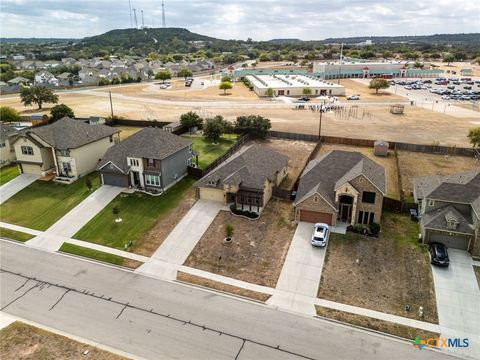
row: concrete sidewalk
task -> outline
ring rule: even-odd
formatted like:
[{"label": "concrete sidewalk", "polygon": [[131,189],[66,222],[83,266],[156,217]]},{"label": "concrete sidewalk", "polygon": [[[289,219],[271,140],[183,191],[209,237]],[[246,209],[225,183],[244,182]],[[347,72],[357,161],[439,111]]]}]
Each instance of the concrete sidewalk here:
[{"label": "concrete sidewalk", "polygon": [[273,296],[266,302],[268,304],[293,311],[311,315],[316,315],[314,304],[317,294],[324,262],[326,252],[326,248],[316,248],[311,245],[310,240],[313,224],[300,221],[294,235]]},{"label": "concrete sidewalk", "polygon": [[39,179],[39,175],[27,174],[21,174],[16,177],[0,187],[0,205],[6,201],[20,191],[34,182]]},{"label": "concrete sidewalk", "polygon": [[103,185],[95,191],[79,204],[54,224],[45,231],[48,233],[58,235],[70,238],[76,233],[116,197],[122,192],[123,188],[107,185]]},{"label": "concrete sidewalk", "polygon": [[162,244],[156,251],[148,262],[140,267],[135,271],[164,279],[172,280],[176,280],[176,271],[186,260],[200,239],[217,215],[220,210],[227,209],[222,203],[199,199],[171,232]]}]

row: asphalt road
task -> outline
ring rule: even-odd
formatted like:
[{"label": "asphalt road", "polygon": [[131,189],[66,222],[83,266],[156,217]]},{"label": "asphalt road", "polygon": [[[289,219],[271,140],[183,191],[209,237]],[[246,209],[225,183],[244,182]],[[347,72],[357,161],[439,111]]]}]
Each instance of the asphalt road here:
[{"label": "asphalt road", "polygon": [[419,351],[409,343],[316,318],[297,315],[277,310],[268,306],[176,283],[161,281],[118,269],[57,254],[29,248],[19,244],[0,241],[1,259],[1,310],[7,313],[149,359],[398,359],[447,359],[447,354],[425,350]]}]

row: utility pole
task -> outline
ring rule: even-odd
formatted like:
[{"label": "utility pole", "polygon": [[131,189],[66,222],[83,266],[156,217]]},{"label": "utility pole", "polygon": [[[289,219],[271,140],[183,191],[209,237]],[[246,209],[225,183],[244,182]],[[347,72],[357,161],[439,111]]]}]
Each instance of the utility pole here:
[{"label": "utility pole", "polygon": [[142,25],[142,29],[146,28],[145,27],[144,22],[144,16],[143,9],[141,9],[141,13]]},{"label": "utility pole", "polygon": [[112,122],[114,121],[114,117],[113,108],[112,97],[110,89],[109,91],[110,106],[111,108],[111,118]]},{"label": "utility pole", "polygon": [[136,9],[134,7],[133,9],[135,24],[135,29],[138,29],[138,25],[136,13]]},{"label": "utility pole", "polygon": [[132,29],[133,27],[133,23],[132,14],[131,1],[129,0],[129,11],[131,26]]},{"label": "utility pole", "polygon": [[319,122],[319,126],[318,141],[321,141],[321,134],[322,122],[323,106],[324,105],[321,105],[320,110]]},{"label": "utility pole", "polygon": [[338,84],[340,83],[341,71],[342,66],[343,50],[343,43],[342,41],[341,46],[340,58],[339,65],[338,80]]},{"label": "utility pole", "polygon": [[165,28],[166,26],[165,14],[165,10],[164,1],[162,1],[162,27]]}]

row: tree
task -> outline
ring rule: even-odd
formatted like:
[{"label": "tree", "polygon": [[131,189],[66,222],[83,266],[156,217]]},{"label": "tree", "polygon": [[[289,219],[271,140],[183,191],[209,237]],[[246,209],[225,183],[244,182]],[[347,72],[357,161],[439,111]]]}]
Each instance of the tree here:
[{"label": "tree", "polygon": [[449,53],[445,54],[443,58],[443,62],[446,62],[448,67],[450,64],[450,63],[455,61],[455,58],[453,54]]},{"label": "tree", "polygon": [[225,131],[225,121],[223,117],[219,115],[218,115],[213,118],[207,119],[205,123],[204,130],[204,134],[205,138],[213,142],[213,143],[217,143],[219,140],[221,136]]},{"label": "tree", "polygon": [[221,79],[221,82],[232,82],[231,76],[229,75],[223,75]]},{"label": "tree", "polygon": [[477,56],[474,60],[474,62],[478,64],[479,66],[480,64],[480,56]]},{"label": "tree", "polygon": [[386,58],[391,58],[393,57],[393,53],[392,52],[387,50],[388,51],[384,51],[382,55],[383,58],[388,59]]},{"label": "tree", "polygon": [[171,79],[171,73],[167,70],[164,70],[160,71],[155,75],[155,79],[158,80],[162,80],[163,84],[165,81],[166,80]]},{"label": "tree", "polygon": [[20,95],[21,101],[26,107],[33,104],[37,104],[39,110],[42,109],[43,103],[54,103],[54,104],[58,103],[58,96],[54,94],[52,90],[42,86],[34,86],[30,87],[25,87],[21,90]]},{"label": "tree", "polygon": [[192,77],[193,75],[192,71],[191,70],[187,68],[183,68],[177,72],[177,76],[180,77],[184,77],[185,81],[188,77]]},{"label": "tree", "polygon": [[312,93],[312,89],[310,88],[304,88],[302,92],[303,92],[303,94],[307,96],[307,97],[311,95]]},{"label": "tree", "polygon": [[470,142],[474,148],[476,147],[480,147],[480,127],[478,127],[470,130],[467,136]]},{"label": "tree", "polygon": [[377,95],[379,90],[380,89],[385,89],[389,88],[390,84],[389,83],[386,79],[380,78],[375,78],[377,79],[372,79],[369,84],[369,88],[371,89],[375,89],[376,93]]},{"label": "tree", "polygon": [[7,106],[3,106],[1,107],[0,108],[0,120],[6,122],[14,122],[20,120],[20,116],[18,112],[14,109],[11,107]]},{"label": "tree", "polygon": [[236,132],[244,134],[248,134],[251,138],[255,138],[264,139],[266,136],[271,126],[270,120],[261,116],[257,115],[251,115],[247,116],[238,116],[234,124],[234,128]]},{"label": "tree", "polygon": [[227,239],[229,239],[233,236],[234,230],[234,228],[232,224],[229,223],[225,225],[225,234]]},{"label": "tree", "polygon": [[219,86],[219,89],[224,90],[224,95],[226,95],[226,91],[230,89],[232,89],[232,84],[230,82],[226,81],[222,82],[221,82]]},{"label": "tree", "polygon": [[415,61],[413,65],[414,68],[423,68],[424,66],[421,62],[417,61]]},{"label": "tree", "polygon": [[53,122],[58,120],[64,117],[74,118],[75,116],[73,111],[71,108],[64,104],[58,104],[60,105],[55,105],[51,110],[50,112],[51,116],[51,121]]},{"label": "tree", "polygon": [[276,92],[272,89],[274,88],[269,87],[268,89],[267,87],[265,94],[270,97],[274,97],[275,93]]},{"label": "tree", "polygon": [[203,120],[199,115],[194,112],[190,111],[180,116],[180,121],[182,125],[185,129],[189,129],[189,130],[196,127],[200,129],[201,129],[203,124]]}]

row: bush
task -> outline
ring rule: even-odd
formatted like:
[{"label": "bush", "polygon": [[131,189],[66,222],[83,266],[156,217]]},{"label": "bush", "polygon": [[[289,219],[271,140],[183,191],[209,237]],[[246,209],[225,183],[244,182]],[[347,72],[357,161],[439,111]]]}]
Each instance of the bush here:
[{"label": "bush", "polygon": [[226,224],[225,227],[225,232],[226,238],[231,238],[233,236],[234,228],[232,224]]},{"label": "bush", "polygon": [[369,225],[369,229],[371,234],[372,235],[377,237],[380,231],[380,225],[377,223],[374,222]]},{"label": "bush", "polygon": [[245,216],[249,218],[254,219],[258,218],[259,216],[257,213],[246,210],[237,209],[234,203],[230,207],[230,209],[233,214]]}]

